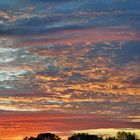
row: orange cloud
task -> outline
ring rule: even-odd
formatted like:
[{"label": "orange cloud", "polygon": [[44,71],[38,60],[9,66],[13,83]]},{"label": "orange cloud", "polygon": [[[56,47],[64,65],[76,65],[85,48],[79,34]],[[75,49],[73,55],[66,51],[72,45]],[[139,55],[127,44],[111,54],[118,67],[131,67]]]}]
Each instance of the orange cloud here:
[{"label": "orange cloud", "polygon": [[[125,27],[117,27],[93,28],[95,27],[84,29],[78,30],[66,30],[58,31],[54,33],[50,33],[47,35],[43,35],[35,36],[33,35],[29,40],[27,37],[23,36],[20,37],[19,35],[18,37],[14,36],[17,38],[22,42],[18,44],[20,45],[18,46],[37,46],[52,45],[68,45],[70,46],[76,44],[93,44],[101,42],[112,41],[124,41],[139,40],[139,32],[138,32],[135,30],[130,29],[124,26]],[[25,41],[21,40],[24,38]],[[58,35],[59,33],[59,37]]]}]

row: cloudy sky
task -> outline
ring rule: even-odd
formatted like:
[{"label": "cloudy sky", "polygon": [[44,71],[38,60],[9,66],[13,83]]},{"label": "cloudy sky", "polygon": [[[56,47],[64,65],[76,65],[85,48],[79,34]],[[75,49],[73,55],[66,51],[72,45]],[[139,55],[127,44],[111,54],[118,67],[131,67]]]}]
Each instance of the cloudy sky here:
[{"label": "cloudy sky", "polygon": [[140,34],[140,0],[47,0],[4,0],[0,2],[0,138],[7,140],[19,140],[25,136],[35,135],[42,132],[46,132],[50,131],[62,135],[63,138],[71,133],[79,131],[93,132],[105,129],[112,130],[121,129],[139,131],[140,125]]}]

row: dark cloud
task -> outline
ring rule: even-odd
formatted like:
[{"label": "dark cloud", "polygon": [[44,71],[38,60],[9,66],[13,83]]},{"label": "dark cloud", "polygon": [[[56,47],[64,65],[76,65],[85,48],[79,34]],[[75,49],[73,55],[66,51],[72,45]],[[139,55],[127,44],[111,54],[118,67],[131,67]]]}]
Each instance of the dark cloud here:
[{"label": "dark cloud", "polygon": [[123,45],[121,50],[117,52],[117,57],[116,58],[118,63],[121,64],[126,64],[130,62],[136,61],[140,61],[140,49],[139,45],[140,47],[140,42],[138,41],[136,42],[127,42],[124,44]]}]

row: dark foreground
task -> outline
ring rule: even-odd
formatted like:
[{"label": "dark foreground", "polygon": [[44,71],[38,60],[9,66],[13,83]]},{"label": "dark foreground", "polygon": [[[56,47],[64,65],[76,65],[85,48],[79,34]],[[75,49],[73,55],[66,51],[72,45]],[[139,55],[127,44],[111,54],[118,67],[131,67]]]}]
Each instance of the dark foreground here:
[{"label": "dark foreground", "polygon": [[[73,134],[72,136],[68,137],[68,140],[138,140],[137,135],[134,133],[133,133],[122,131],[123,132],[118,132],[116,136],[114,137],[109,136],[105,135],[103,137],[103,135],[101,136],[92,134],[84,133]],[[52,133],[43,133],[41,134],[40,134],[36,137],[26,137],[22,139],[24,140],[60,140],[62,139],[58,136]]]}]

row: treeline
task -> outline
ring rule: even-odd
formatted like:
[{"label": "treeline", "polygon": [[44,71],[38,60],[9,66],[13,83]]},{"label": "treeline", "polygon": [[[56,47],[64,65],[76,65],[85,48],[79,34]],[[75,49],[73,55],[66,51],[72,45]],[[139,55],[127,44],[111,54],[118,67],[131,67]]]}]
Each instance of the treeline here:
[{"label": "treeline", "polygon": [[[110,137],[106,135],[102,136],[94,135],[86,133],[81,133],[71,135],[73,136],[68,137],[68,140],[138,140],[136,135],[137,134],[128,132],[122,131],[120,133],[119,131],[115,137]],[[61,140],[61,138],[55,134],[51,133],[44,133],[40,134],[36,137],[26,137],[22,139],[24,140]]]}]

